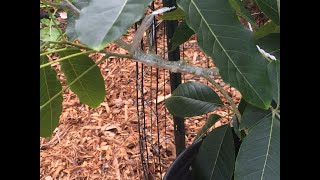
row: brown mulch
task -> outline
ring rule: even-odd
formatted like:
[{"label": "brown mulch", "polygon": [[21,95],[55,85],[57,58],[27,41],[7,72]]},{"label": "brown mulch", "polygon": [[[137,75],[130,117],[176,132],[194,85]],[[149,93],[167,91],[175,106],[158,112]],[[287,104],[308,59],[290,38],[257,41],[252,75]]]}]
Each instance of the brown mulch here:
[{"label": "brown mulch", "polygon": [[[105,81],[106,96],[105,100],[98,108],[94,109],[80,103],[78,98],[71,90],[67,90],[63,95],[63,110],[59,124],[51,138],[40,138],[40,179],[46,180],[59,179],[63,180],[72,179],[120,179],[125,180],[130,179],[142,179],[142,169],[140,157],[138,126],[138,120],[136,108],[135,62],[131,60],[122,58],[110,58],[100,65],[100,69]],[[161,154],[162,174],[158,173],[156,176],[163,176],[166,170],[175,158],[175,152],[173,126],[172,118],[167,111],[165,115],[164,97],[168,97],[170,90],[168,71],[165,71],[166,76],[164,79],[164,70],[159,70],[159,84],[158,101],[159,125],[161,150],[159,150],[159,154]],[[207,58],[204,54],[197,46],[196,41],[196,37],[192,37],[190,41],[184,45],[184,50],[181,54],[181,58],[187,59],[188,63],[199,66],[208,67]],[[186,145],[190,144],[198,131],[205,122],[206,115],[185,119],[186,133]],[[152,144],[156,142],[156,134],[158,126],[150,121],[150,109],[146,109],[146,125],[147,133],[150,138],[150,145],[148,151],[151,159],[157,159],[156,155],[152,154]],[[150,66],[145,69],[144,86],[145,97],[151,99],[149,93],[155,90],[156,81],[155,68],[151,71]],[[237,104],[241,97],[240,93],[217,77],[216,80],[233,98]],[[213,111],[224,118],[214,126],[218,126],[228,122],[230,112],[226,107]],[[158,31],[158,54],[163,57],[164,42],[163,39],[163,31]],[[188,74],[184,74],[182,79],[208,83],[202,78]],[[109,51],[121,53],[126,53],[126,51],[112,44],[107,47]],[[58,72],[58,76],[65,86],[65,79],[63,73],[59,72],[59,65],[57,64],[53,66]],[[124,38],[125,41],[131,42],[134,32],[132,28]],[[92,54],[91,57],[95,62],[102,58],[103,54]],[[154,95],[150,105],[155,106]],[[209,67],[214,67],[211,62]],[[141,92],[137,95],[141,98]],[[224,101],[226,100],[221,96]]]}]

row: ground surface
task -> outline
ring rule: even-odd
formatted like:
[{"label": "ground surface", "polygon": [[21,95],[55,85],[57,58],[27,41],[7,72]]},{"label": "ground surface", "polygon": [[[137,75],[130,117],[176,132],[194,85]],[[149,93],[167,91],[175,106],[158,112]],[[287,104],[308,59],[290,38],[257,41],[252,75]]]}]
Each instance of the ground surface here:
[{"label": "ground surface", "polygon": [[[105,100],[98,108],[94,109],[80,103],[78,98],[71,90],[67,90],[64,94],[63,107],[63,112],[61,116],[59,125],[51,138],[40,138],[40,179],[48,180],[55,179],[142,179],[142,170],[139,147],[138,120],[136,108],[135,62],[128,59],[110,58],[100,65],[101,72],[105,80],[105,87],[107,94]],[[165,110],[163,97],[170,95],[168,71],[159,70],[159,84],[158,101],[159,121],[158,126],[151,122],[150,117],[151,115],[150,110],[146,109],[146,125],[150,138],[151,144],[156,142],[157,128],[159,128],[160,138],[160,151],[162,174],[157,171],[154,176],[158,177],[162,176],[175,158],[175,152],[172,117]],[[196,37],[193,36],[181,49],[181,56],[191,64],[204,67],[208,66],[208,59],[197,46],[196,41]],[[205,122],[206,116],[201,116],[192,118],[186,119],[185,123],[186,127],[186,144],[190,144],[198,131]],[[149,93],[154,92],[156,84],[155,68],[151,71],[148,66],[145,70],[144,83],[145,96],[150,100],[151,105],[155,105],[154,98],[150,97]],[[241,97],[240,93],[217,77],[216,80],[233,98],[237,104]],[[158,30],[158,52],[163,58],[165,42],[163,40],[163,31]],[[213,112],[224,117],[216,126],[227,122],[229,112],[227,108],[221,108]],[[201,78],[186,74],[182,76],[185,81],[191,80],[206,83],[208,83]],[[107,48],[111,51],[121,53],[127,52],[112,44]],[[124,38],[124,41],[131,42],[134,32],[132,28]],[[157,159],[156,155],[152,154],[152,146],[150,145],[148,149],[150,159]],[[91,54],[92,59],[96,61],[103,57],[101,54]],[[65,79],[63,73],[57,73],[64,86]],[[59,65],[52,66],[59,71]],[[139,93],[137,98],[141,98],[141,93]],[[53,59],[57,57],[49,56]],[[159,168],[154,165],[154,169]]]}]

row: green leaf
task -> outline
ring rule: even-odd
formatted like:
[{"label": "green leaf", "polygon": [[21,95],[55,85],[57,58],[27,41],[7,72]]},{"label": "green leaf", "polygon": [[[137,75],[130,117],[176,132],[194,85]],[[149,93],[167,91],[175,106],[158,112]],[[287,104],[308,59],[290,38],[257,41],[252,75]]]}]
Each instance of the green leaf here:
[{"label": "green leaf", "polygon": [[244,27],[238,20],[234,10],[226,0],[179,0],[178,5],[187,13],[186,21],[190,28],[196,32],[198,40],[198,44],[207,55],[213,58],[214,63],[219,69],[219,71],[224,81],[230,84],[241,92],[243,98],[249,103],[262,108],[267,109],[270,104],[272,99],[270,82],[267,73],[267,62],[258,50],[253,41],[252,32]]},{"label": "green leaf", "polygon": [[256,26],[256,23],[249,11],[244,7],[244,3],[239,0],[228,0],[233,9],[241,16],[249,22],[254,26]]},{"label": "green leaf", "polygon": [[[75,29],[75,22],[78,17],[73,11],[69,10],[67,13],[67,23],[66,34],[69,40],[69,41],[73,41],[78,37],[76,32]],[[89,1],[91,0],[75,0],[71,3],[80,10],[85,7],[89,5]]]},{"label": "green leaf", "polygon": [[195,82],[188,82],[181,84],[175,89],[170,98],[166,99],[165,103],[169,111],[173,116],[184,117],[189,117],[201,115],[208,113],[223,105],[223,104],[218,95],[208,86],[204,84]]},{"label": "green leaf", "polygon": [[147,6],[152,0],[142,0],[138,1],[134,0],[108,0],[107,2],[104,0],[92,0],[87,7],[82,8],[80,13],[80,17],[75,23],[75,28],[78,38],[81,42],[98,51],[104,48],[108,44],[112,42],[117,39],[127,31],[127,30],[133,23],[138,21],[142,16]]},{"label": "green leaf", "polygon": [[185,14],[183,10],[178,7],[178,8],[173,11],[167,12],[166,12],[162,15],[160,17],[161,20],[180,20],[185,18]]},{"label": "green leaf", "polygon": [[272,88],[272,92],[273,98],[278,105],[280,104],[280,61],[279,61],[275,60],[277,61],[272,61],[268,66],[268,73],[271,83]]},{"label": "green leaf", "polygon": [[242,115],[241,120],[240,127],[239,125],[240,130],[249,129],[261,121],[270,116],[271,116],[272,112],[269,110],[267,110],[261,109],[249,104],[248,103],[244,110]]},{"label": "green leaf", "polygon": [[238,109],[241,115],[242,115],[244,111],[248,104],[244,99],[241,99],[239,105],[238,104]]},{"label": "green leaf", "polygon": [[179,25],[175,31],[172,40],[172,47],[170,51],[172,51],[176,49],[180,45],[189,40],[192,35],[195,34],[193,30],[189,28],[189,27],[184,20],[183,22],[179,24]]},{"label": "green leaf", "polygon": [[39,21],[43,24],[47,26],[51,26],[53,24],[50,24],[51,20],[49,19],[42,19]]},{"label": "green leaf", "polygon": [[[54,26],[54,22],[51,22],[54,20],[50,19],[41,19],[40,22],[45,25],[49,27]],[[58,25],[61,23],[59,21],[55,20],[56,24]]]},{"label": "green leaf", "polygon": [[254,32],[254,38],[257,39],[264,37],[272,33],[280,33],[280,26],[277,26],[273,21],[269,21],[266,23],[258,29],[256,30],[258,31]]},{"label": "green leaf", "polygon": [[280,33],[272,33],[268,35],[263,37],[256,40],[256,44],[265,51],[270,54],[276,57],[277,60],[280,60]]},{"label": "green leaf", "polygon": [[[40,110],[40,136],[43,137],[47,137],[51,136],[59,121],[59,118],[61,114],[62,110],[62,103],[63,99],[62,95],[60,95]],[[55,95],[61,91],[62,87],[56,76],[56,72],[50,67],[52,66],[46,66],[48,67],[41,68],[40,71],[40,106],[44,105],[47,102]],[[41,56],[40,59],[40,65],[43,64],[48,63],[48,59],[47,56]]]},{"label": "green leaf", "polygon": [[259,179],[274,180],[280,179],[280,121],[270,115],[269,117],[250,129],[248,135],[243,141],[240,148],[237,158],[235,166],[235,179],[238,180]]},{"label": "green leaf", "polygon": [[40,39],[43,41],[56,41],[60,35],[59,30],[56,28],[49,27],[45,27],[41,29],[40,32]]},{"label": "green leaf", "polygon": [[[82,103],[86,104],[91,107],[94,108],[98,107],[104,100],[106,93],[105,89],[104,80],[98,67],[96,67],[90,71],[82,77],[70,87],[73,92],[77,95]],[[68,84],[76,79],[80,75],[89,68],[95,64],[92,59],[85,55],[81,55],[79,56],[73,57],[63,61],[61,61],[61,71],[65,74]],[[68,51],[59,52],[60,56],[63,57],[77,53],[82,52],[79,50],[70,50]]]},{"label": "green leaf", "polygon": [[256,2],[259,7],[267,17],[273,21],[274,21],[275,24],[280,25],[280,12],[279,14],[278,9],[277,0],[256,0]]},{"label": "green leaf", "polygon": [[195,175],[195,179],[204,180],[228,180],[232,178],[234,168],[235,160],[235,151],[232,132],[229,125],[224,125],[215,129],[210,133],[207,136],[203,141],[199,150],[198,154],[193,163],[192,166]]},{"label": "green leaf", "polygon": [[205,124],[202,126],[201,130],[197,133],[196,137],[195,137],[193,142],[196,142],[198,138],[199,138],[205,133],[221,118],[220,116],[215,114],[211,114],[208,119],[207,119]]}]

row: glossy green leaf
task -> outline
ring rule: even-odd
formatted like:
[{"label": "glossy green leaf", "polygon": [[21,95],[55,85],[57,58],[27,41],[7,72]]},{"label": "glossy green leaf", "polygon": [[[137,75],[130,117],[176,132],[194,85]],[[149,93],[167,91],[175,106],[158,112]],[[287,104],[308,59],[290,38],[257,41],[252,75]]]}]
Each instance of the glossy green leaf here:
[{"label": "glossy green leaf", "polygon": [[248,135],[243,141],[240,148],[237,158],[235,166],[235,180],[246,180],[250,179],[271,180],[276,180],[280,179],[280,121],[270,116],[250,129]]},{"label": "glossy green leaf", "polygon": [[201,115],[208,113],[223,105],[223,104],[218,95],[208,86],[204,84],[195,82],[188,82],[181,84],[175,89],[170,98],[166,99],[165,103],[169,111],[173,116],[184,117],[189,117]]},{"label": "glossy green leaf", "polygon": [[262,26],[258,28],[256,32],[254,32],[254,38],[257,39],[264,37],[272,33],[280,33],[280,26],[278,26],[272,21],[270,21],[266,23]]},{"label": "glossy green leaf", "polygon": [[274,21],[275,24],[280,25],[280,14],[278,10],[277,0],[256,0],[256,2],[259,7],[267,17],[273,21]]},{"label": "glossy green leaf", "polygon": [[227,1],[228,0],[179,0],[178,5],[187,13],[186,21],[190,28],[196,32],[198,40],[198,44],[207,55],[213,58],[214,63],[219,69],[219,71],[224,81],[230,84],[241,92],[243,98],[249,103],[261,108],[268,109],[272,99],[270,82],[267,73],[267,62],[255,46],[252,36],[252,32],[242,25],[237,18],[235,11]]},{"label": "glossy green leaf", "polygon": [[[105,89],[104,80],[98,67],[96,67],[90,71],[82,77],[70,87],[73,92],[77,95],[82,103],[86,104],[91,107],[96,108],[104,101],[106,93]],[[94,65],[93,60],[86,55],[81,55],[79,56],[73,57],[63,61],[61,61],[61,71],[65,74],[68,84],[76,79],[80,75],[89,68]],[[81,52],[80,50],[70,50],[68,51],[59,52],[60,56],[63,57],[73,54]]]},{"label": "glossy green leaf", "polygon": [[224,125],[215,129],[207,135],[208,136],[204,139],[198,152],[198,154],[192,165],[193,172],[194,170],[195,179],[204,180],[230,180],[232,176],[234,170],[235,158],[235,152],[232,131],[229,125]]},{"label": "glossy green leaf", "polygon": [[125,34],[128,28],[142,17],[147,6],[152,0],[109,0],[108,1],[102,0],[91,0],[88,6],[85,7],[81,10],[79,19],[75,21],[75,28],[78,38],[81,42],[98,51],[104,48],[108,44],[119,38],[121,35]]},{"label": "glossy green leaf", "polygon": [[[60,116],[62,111],[62,103],[63,99],[62,95],[60,95],[52,101],[41,109],[40,112],[40,136],[43,137],[47,137],[51,136],[59,121]],[[40,71],[40,106],[44,105],[47,102],[54,96],[62,90],[62,87],[56,76],[56,72],[50,67],[52,66],[46,66],[48,67],[41,68]],[[43,64],[48,63],[48,59],[47,56],[41,56],[40,59],[40,65]]]},{"label": "glossy green leaf", "polygon": [[272,61],[268,66],[268,72],[272,87],[272,92],[273,98],[277,104],[280,104],[280,61]]},{"label": "glossy green leaf", "polygon": [[208,119],[207,119],[205,124],[202,126],[201,130],[197,133],[196,137],[195,137],[193,142],[196,142],[198,138],[199,138],[211,128],[221,117],[220,116],[215,114],[211,114]]},{"label": "glossy green leaf", "polygon": [[238,109],[241,115],[242,115],[244,111],[248,104],[244,99],[241,99],[239,105],[238,104]]},{"label": "glossy green leaf", "polygon": [[[69,10],[67,13],[67,23],[66,34],[69,40],[69,41],[73,41],[78,37],[76,32],[75,29],[75,21],[80,17],[73,12],[74,11]],[[85,7],[89,5],[89,1],[91,0],[73,0],[72,3],[72,4],[80,10]]]},{"label": "glossy green leaf", "polygon": [[160,19],[165,20],[180,20],[185,18],[185,14],[183,10],[181,10],[178,6],[178,8],[174,10],[169,12],[165,12],[164,14],[160,16]]},{"label": "glossy green leaf", "polygon": [[256,40],[256,44],[266,52],[276,57],[277,60],[280,60],[280,33],[272,33],[268,35],[263,37]]},{"label": "glossy green leaf", "polygon": [[192,35],[195,34],[193,30],[189,28],[189,27],[184,20],[183,22],[179,24],[179,25],[175,31],[172,40],[172,47],[170,51],[175,50],[180,45],[189,40]]},{"label": "glossy green leaf", "polygon": [[240,127],[239,125],[240,130],[249,129],[258,123],[266,118],[268,118],[272,114],[270,110],[267,110],[261,109],[249,104],[248,103],[244,110],[242,115],[241,120]]},{"label": "glossy green leaf", "polygon": [[235,11],[241,16],[249,22],[252,24],[250,25],[256,26],[255,20],[253,18],[249,11],[244,7],[244,3],[239,0],[228,0],[230,4]]}]

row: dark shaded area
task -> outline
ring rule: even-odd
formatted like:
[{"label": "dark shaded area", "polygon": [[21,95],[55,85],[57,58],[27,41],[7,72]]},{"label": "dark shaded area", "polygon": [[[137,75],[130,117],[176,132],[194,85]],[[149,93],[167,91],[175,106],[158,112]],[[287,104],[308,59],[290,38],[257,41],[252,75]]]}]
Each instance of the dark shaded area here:
[{"label": "dark shaded area", "polygon": [[[191,165],[193,161],[196,157],[200,148],[204,138],[201,138],[191,145],[186,149],[180,153],[180,154],[168,169],[163,179],[164,180],[174,180],[178,179],[183,180],[196,180],[196,179],[192,170]],[[232,132],[234,141],[235,151],[235,152],[236,157],[238,153],[242,142],[240,139],[236,134],[233,128],[232,127]],[[234,179],[234,177],[231,178]]]},{"label": "dark shaded area", "polygon": [[[47,12],[41,12],[40,10],[40,19],[50,19],[50,14]],[[54,15],[55,19],[56,18],[61,16],[57,13],[55,14]]]},{"label": "dark shaded area", "polygon": [[191,166],[192,162],[197,155],[200,147],[203,141],[203,138],[201,138],[191,145],[186,149],[182,152],[180,154],[176,159],[171,165],[168,169],[163,179],[164,180],[174,180],[178,179],[183,180],[194,180],[194,179]]}]

